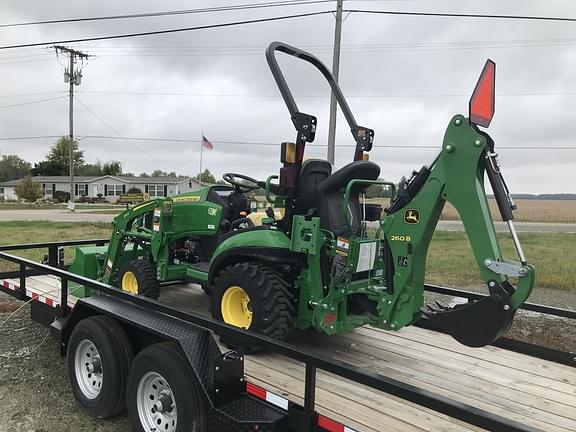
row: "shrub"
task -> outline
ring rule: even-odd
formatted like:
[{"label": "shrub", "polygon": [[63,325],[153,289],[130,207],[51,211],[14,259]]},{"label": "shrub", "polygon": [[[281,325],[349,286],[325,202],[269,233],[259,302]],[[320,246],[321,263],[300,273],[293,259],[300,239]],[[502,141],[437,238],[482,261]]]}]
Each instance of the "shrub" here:
[{"label": "shrub", "polygon": [[61,191],[54,191],[53,194],[53,198],[56,202],[60,203],[64,203],[69,201],[70,199],[70,194],[69,192]]}]

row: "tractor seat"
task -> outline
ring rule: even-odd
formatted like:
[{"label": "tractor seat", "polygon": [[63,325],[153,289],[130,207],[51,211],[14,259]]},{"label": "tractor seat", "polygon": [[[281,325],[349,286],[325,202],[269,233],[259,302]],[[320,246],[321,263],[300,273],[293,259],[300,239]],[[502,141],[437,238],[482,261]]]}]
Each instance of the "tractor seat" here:
[{"label": "tractor seat", "polygon": [[318,209],[318,186],[331,175],[332,170],[332,166],[328,161],[319,159],[309,159],[303,162],[299,181],[300,191],[300,196],[296,199],[294,215],[306,215],[312,209]]},{"label": "tractor seat", "polygon": [[[321,228],[329,230],[336,236],[345,235],[351,235],[350,228],[346,221],[344,214],[344,196],[346,188],[349,182],[354,179],[371,180],[377,180],[380,173],[380,167],[376,164],[370,161],[355,161],[343,167],[335,172],[319,185],[317,191],[317,206],[321,222]],[[362,211],[359,200],[359,196],[369,185],[358,185],[352,189],[349,200],[349,206],[348,210],[353,234],[359,234],[361,227],[362,215]]]}]

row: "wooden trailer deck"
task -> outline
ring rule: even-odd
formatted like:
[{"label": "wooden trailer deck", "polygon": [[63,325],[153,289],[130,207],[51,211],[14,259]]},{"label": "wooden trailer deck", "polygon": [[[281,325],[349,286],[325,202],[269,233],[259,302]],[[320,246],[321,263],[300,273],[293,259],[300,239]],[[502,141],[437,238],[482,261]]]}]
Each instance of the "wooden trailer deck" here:
[{"label": "wooden trailer deck", "polygon": [[[461,345],[448,336],[415,327],[406,328],[396,332],[388,332],[366,327],[345,335],[329,336],[308,332],[296,333],[290,342],[312,351],[418,387],[544,431],[562,432],[576,431],[576,368],[547,361],[495,347],[469,348]],[[431,410],[330,374],[318,370],[316,397],[317,411],[346,425],[352,430],[360,432],[404,431],[476,431],[480,429]],[[276,354],[247,355],[245,365],[248,380],[278,395],[302,404],[304,391],[304,367],[300,363]],[[194,285],[163,287],[160,301],[180,309],[208,315],[209,297]],[[27,290],[44,299],[59,304],[59,280],[52,276],[36,276],[27,279]],[[17,286],[18,280],[9,280],[2,283]]]}]

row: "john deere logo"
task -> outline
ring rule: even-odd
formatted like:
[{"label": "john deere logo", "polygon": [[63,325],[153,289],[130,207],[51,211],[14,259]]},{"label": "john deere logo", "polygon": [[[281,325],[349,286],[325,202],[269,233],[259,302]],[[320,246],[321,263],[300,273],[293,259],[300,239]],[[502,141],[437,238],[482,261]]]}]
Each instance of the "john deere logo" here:
[{"label": "john deere logo", "polygon": [[404,219],[407,224],[418,224],[420,221],[420,214],[418,210],[410,209],[405,211]]}]

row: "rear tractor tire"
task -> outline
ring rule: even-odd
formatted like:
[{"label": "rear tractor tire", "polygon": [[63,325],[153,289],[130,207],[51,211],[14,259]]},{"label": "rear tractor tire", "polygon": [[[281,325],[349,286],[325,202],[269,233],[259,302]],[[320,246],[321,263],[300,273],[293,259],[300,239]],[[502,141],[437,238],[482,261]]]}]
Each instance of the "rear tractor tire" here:
[{"label": "rear tractor tire", "polygon": [[151,298],[156,300],[159,296],[159,284],[156,277],[156,268],[149,260],[134,260],[125,265],[120,271],[118,281],[119,286],[122,290],[132,294]]},{"label": "rear tractor tire", "polygon": [[[212,316],[216,319],[237,327],[257,332],[269,337],[282,340],[292,327],[295,314],[294,294],[291,292],[289,284],[280,277],[276,272],[262,264],[250,262],[244,262],[227,267],[221,271],[214,284],[214,292],[212,296]],[[226,342],[234,346],[252,349],[238,340],[232,340],[226,336]]]}]

